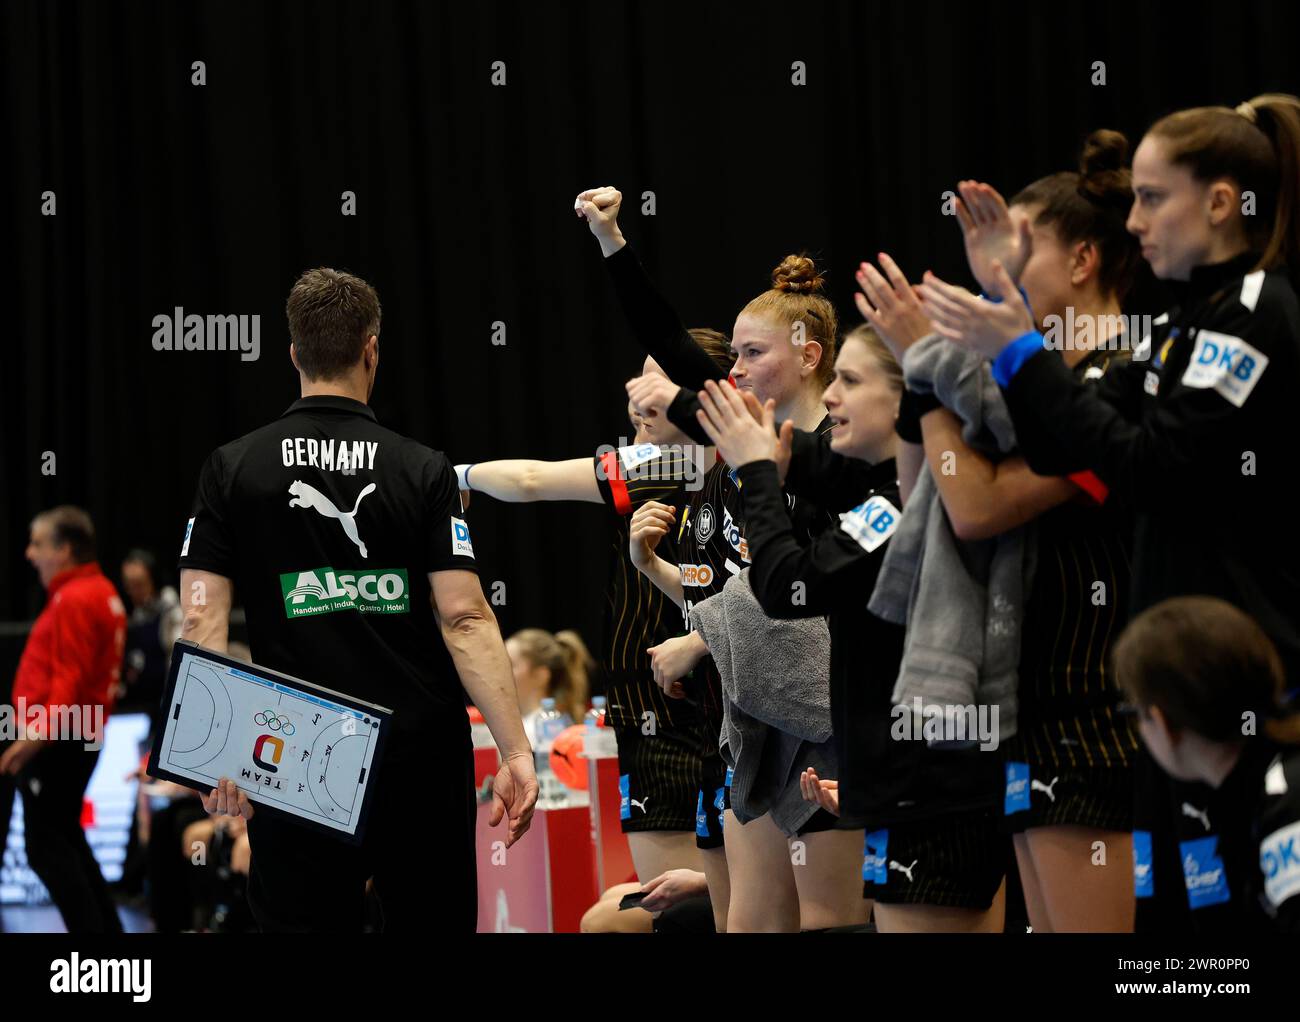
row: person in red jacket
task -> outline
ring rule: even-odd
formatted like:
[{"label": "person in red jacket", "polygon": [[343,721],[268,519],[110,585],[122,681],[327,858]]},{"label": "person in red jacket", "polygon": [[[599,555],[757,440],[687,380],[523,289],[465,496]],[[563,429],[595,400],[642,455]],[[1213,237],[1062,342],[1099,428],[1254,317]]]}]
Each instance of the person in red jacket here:
[{"label": "person in red jacket", "polygon": [[80,825],[84,793],[98,759],[104,724],[120,674],[127,622],[121,600],[95,560],[94,523],[85,510],[61,505],[34,518],[26,553],[48,593],[48,602],[32,628],[15,676],[13,698],[19,721],[19,736],[0,757],[0,774],[14,777],[23,799],[27,862],[45,884],[69,932],[120,932],[122,927],[108,888]]}]

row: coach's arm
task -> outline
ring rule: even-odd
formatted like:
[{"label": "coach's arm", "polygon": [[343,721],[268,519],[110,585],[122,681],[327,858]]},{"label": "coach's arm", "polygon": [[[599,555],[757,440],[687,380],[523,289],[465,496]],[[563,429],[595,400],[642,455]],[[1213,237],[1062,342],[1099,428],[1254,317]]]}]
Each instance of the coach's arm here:
[{"label": "coach's arm", "polygon": [[[224,653],[228,652],[229,622],[233,593],[233,584],[229,578],[210,572],[193,569],[182,569],[180,578],[181,596],[184,613],[180,637],[215,652]],[[223,777],[207,795],[199,794],[204,808],[210,815],[238,815],[250,820],[254,812],[253,805],[234,781]]]},{"label": "coach's arm", "polygon": [[429,573],[433,607],[445,643],[467,694],[482,714],[501,753],[502,761],[494,782],[494,802],[488,824],[496,826],[507,811],[510,819],[507,848],[520,838],[529,828],[538,793],[531,747],[525,735],[511,665],[495,616],[482,590],[478,575],[470,571],[452,569]]},{"label": "coach's arm", "polygon": [[180,585],[183,616],[180,637],[216,652],[226,653],[228,649],[229,622],[233,593],[233,583],[229,578],[207,571],[192,569],[182,569],[180,577]]}]

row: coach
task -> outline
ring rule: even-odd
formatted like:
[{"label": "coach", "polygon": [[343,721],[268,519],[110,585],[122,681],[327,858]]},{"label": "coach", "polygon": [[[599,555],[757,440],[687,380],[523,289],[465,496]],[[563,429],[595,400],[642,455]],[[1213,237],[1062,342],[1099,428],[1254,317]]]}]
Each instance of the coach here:
[{"label": "coach", "polygon": [[361,930],[366,879],[373,876],[387,931],[442,930],[473,932],[476,926],[475,804],[471,748],[462,685],[483,714],[503,755],[495,780],[492,824],[509,814],[508,845],[528,830],[537,793],[532,756],[519,716],[510,663],[494,616],[482,592],[452,468],[444,455],[380,426],[368,404],[378,365],[379,299],[367,282],[346,273],[318,268],[302,274],[287,299],[291,359],[300,374],[301,396],[278,420],[214,451],[202,470],[180,557],[184,639],[224,652],[234,590],[245,606],[254,662],[393,709],[392,730],[375,780],[379,787],[361,846],[318,834],[269,809],[255,815],[246,795],[226,778],[203,800],[209,812],[245,815],[251,844],[249,903],[262,930],[284,932]]},{"label": "coach", "polygon": [[13,696],[22,725],[21,736],[0,755],[0,845],[2,855],[12,799],[11,777],[22,795],[27,863],[45,884],[70,933],[122,932],[112,897],[81,825],[84,795],[99,758],[103,727],[120,674],[126,631],[126,613],[117,592],[96,563],[94,525],[86,511],[65,505],[38,514],[32,522],[26,555],[48,593],[48,601],[32,627],[14,679]]}]

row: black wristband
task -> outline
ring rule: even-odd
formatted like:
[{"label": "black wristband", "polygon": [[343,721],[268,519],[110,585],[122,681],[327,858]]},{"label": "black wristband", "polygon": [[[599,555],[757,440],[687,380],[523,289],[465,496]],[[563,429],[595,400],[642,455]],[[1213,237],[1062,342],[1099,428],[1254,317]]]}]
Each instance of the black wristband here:
[{"label": "black wristband", "polygon": [[927,413],[943,405],[933,393],[923,394],[905,389],[901,399],[895,432],[903,441],[913,444],[922,444],[920,420]]}]

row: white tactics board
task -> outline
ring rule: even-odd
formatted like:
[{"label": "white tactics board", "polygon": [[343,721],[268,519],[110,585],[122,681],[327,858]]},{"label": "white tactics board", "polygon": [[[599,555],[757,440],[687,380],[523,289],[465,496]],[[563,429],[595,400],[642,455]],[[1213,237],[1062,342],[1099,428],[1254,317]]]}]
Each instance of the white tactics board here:
[{"label": "white tactics board", "polygon": [[355,838],[383,726],[387,724],[388,712],[341,695],[321,693],[253,665],[238,666],[188,644],[176,645],[169,710],[151,765],[155,774],[210,790],[223,776],[235,781],[254,802],[269,805],[303,819]]}]

